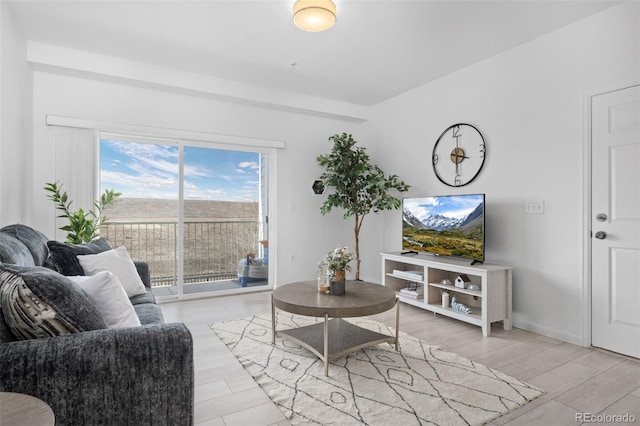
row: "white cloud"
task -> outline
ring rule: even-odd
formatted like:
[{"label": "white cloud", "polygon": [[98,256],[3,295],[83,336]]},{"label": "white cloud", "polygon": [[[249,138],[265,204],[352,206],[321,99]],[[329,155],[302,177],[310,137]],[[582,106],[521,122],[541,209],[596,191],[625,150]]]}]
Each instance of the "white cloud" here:
[{"label": "white cloud", "polygon": [[174,194],[168,198],[174,198],[177,193],[177,182],[175,178],[171,177],[164,178],[159,176],[151,175],[134,175],[104,170],[101,173],[101,183],[105,188],[114,187],[126,197],[132,197],[136,194],[142,194],[151,193]]},{"label": "white cloud", "polygon": [[239,163],[238,167],[243,169],[246,168],[257,170],[259,169],[259,165],[257,162],[253,161],[245,161]]}]

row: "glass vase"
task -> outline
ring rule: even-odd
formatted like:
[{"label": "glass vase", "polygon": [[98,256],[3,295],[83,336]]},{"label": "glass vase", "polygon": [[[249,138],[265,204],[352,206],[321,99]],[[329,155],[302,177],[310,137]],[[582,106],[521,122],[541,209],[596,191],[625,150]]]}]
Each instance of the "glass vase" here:
[{"label": "glass vase", "polygon": [[318,269],[317,283],[318,287],[318,291],[322,293],[329,293],[330,289],[329,279],[330,279],[326,266],[323,266]]}]

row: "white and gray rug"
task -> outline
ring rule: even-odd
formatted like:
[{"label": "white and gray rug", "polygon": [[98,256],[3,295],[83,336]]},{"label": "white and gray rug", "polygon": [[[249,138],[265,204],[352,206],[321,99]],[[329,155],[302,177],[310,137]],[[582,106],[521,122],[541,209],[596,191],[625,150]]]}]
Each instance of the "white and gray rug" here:
[{"label": "white and gray rug", "polygon": [[[294,425],[481,425],[509,412],[541,395],[543,391],[516,379],[400,332],[400,352],[396,352],[390,344],[382,344],[355,352],[332,362],[329,367],[329,377],[325,377],[323,364],[315,355],[289,340],[278,338],[275,345],[271,345],[271,316],[255,316],[248,318],[211,324],[211,328],[229,348],[255,380]],[[278,312],[277,325],[278,330],[313,324],[317,319]],[[356,318],[349,320],[362,327],[392,335],[392,329],[381,323],[365,318]]]}]

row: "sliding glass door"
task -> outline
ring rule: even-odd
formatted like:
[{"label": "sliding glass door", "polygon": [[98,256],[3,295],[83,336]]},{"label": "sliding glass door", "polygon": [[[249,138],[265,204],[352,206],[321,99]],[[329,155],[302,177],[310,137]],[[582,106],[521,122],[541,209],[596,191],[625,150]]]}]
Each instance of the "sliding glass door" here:
[{"label": "sliding glass door", "polygon": [[109,220],[100,232],[115,246],[124,245],[134,259],[146,260],[150,264],[153,292],[160,298],[186,297],[214,292],[233,293],[268,286],[267,187],[268,153],[240,149],[229,149],[179,142],[153,141],[103,134],[100,143],[100,190],[112,189],[123,194],[105,211]]}]

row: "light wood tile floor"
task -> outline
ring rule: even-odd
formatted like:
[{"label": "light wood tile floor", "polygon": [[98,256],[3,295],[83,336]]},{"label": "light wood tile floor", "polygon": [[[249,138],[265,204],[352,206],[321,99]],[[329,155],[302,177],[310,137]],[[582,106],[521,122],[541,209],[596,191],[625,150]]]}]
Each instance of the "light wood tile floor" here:
[{"label": "light wood tile floor", "polygon": [[[491,337],[483,338],[480,328],[427,312],[409,305],[401,304],[400,330],[432,344],[447,348],[454,352],[525,381],[546,391],[544,395],[520,408],[491,422],[490,426],[526,426],[578,425],[584,423],[577,417],[580,413],[635,416],[635,424],[640,424],[640,361],[593,349],[588,349],[519,329],[503,331],[501,324],[494,324]],[[246,372],[226,347],[209,328],[208,324],[222,320],[237,319],[251,315],[270,314],[270,291],[231,296],[166,303],[161,305],[166,322],[184,322],[192,332],[194,340],[195,390],[195,421],[197,425],[249,426],[290,425],[288,421]],[[394,310],[372,317],[388,324],[394,324]],[[613,420],[594,424],[616,424]]]}]

